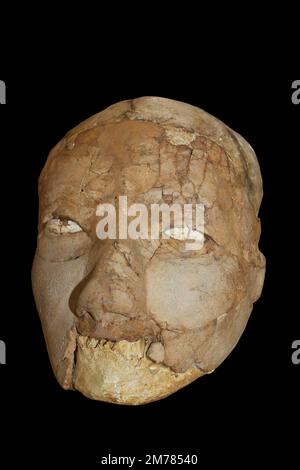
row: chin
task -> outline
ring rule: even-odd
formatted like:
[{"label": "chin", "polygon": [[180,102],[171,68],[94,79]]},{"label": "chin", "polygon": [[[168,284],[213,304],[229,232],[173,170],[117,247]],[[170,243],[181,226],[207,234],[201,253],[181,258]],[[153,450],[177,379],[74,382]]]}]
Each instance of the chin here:
[{"label": "chin", "polygon": [[78,335],[77,341],[76,358],[73,380],[73,387],[87,397],[96,400],[118,404],[131,405],[140,405],[159,400],[166,397],[190,383],[205,373],[194,366],[182,373],[176,373],[166,366],[152,361],[146,355],[149,344],[143,339],[134,342],[122,341],[114,342],[96,339]]}]

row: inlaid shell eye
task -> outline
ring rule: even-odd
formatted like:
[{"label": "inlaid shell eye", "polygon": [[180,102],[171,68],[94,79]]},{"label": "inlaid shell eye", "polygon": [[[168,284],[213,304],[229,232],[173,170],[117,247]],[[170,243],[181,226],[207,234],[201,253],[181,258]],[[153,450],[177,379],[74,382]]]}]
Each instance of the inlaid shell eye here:
[{"label": "inlaid shell eye", "polygon": [[175,227],[173,228],[165,229],[164,234],[167,236],[174,239],[182,241],[191,240],[200,241],[204,242],[204,234],[201,232],[197,230],[190,229],[189,227]]},{"label": "inlaid shell eye", "polygon": [[71,220],[62,220],[58,218],[54,218],[56,219],[52,219],[47,223],[47,227],[49,231],[56,234],[75,233],[83,231],[82,230],[82,229],[75,221]]}]

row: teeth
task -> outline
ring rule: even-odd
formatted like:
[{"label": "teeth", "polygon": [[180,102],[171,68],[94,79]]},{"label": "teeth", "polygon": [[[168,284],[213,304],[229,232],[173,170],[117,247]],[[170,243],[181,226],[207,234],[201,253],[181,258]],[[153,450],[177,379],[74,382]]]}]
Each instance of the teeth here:
[{"label": "teeth", "polygon": [[86,342],[86,345],[91,348],[96,348],[98,345],[100,341],[94,338],[88,338]]},{"label": "teeth", "polygon": [[159,366],[153,365],[152,367],[152,364],[149,368],[150,373],[153,375],[157,374],[158,373],[160,369],[159,370]]},{"label": "teeth", "polygon": [[99,339],[82,336],[80,335],[78,338],[80,345],[88,348],[93,349],[110,350],[125,357],[129,359],[135,359],[139,360],[146,356],[146,352],[149,348],[149,341],[142,339],[132,342],[124,340],[116,341],[112,341],[105,339]]},{"label": "teeth", "polygon": [[159,342],[155,342],[151,344],[147,352],[147,356],[153,361],[157,363],[159,363],[163,361],[164,359],[164,353],[165,355],[164,346]]}]

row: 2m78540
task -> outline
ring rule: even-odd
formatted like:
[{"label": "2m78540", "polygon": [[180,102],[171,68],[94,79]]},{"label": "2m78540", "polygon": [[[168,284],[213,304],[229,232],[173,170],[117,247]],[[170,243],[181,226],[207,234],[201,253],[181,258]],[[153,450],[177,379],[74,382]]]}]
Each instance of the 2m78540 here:
[{"label": "2m78540", "polygon": [[162,464],[189,464],[196,465],[198,461],[198,458],[196,454],[191,455],[175,454],[169,454],[149,455],[150,454],[146,455],[145,464],[153,465]]}]

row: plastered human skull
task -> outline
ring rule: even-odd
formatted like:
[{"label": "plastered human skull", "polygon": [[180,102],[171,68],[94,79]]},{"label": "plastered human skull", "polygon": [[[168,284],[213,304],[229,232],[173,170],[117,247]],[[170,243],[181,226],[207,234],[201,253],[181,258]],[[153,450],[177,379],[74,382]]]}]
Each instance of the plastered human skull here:
[{"label": "plastered human skull", "polygon": [[[142,404],[163,398],[218,367],[236,345],[246,325],[254,303],[261,294],[265,270],[265,260],[258,248],[260,225],[258,214],[262,196],[262,182],[258,163],[254,151],[242,137],[217,119],[200,109],[184,103],[158,97],[145,97],[118,103],[88,119],[66,134],[50,153],[39,180],[39,224],[38,243],[32,271],[33,290],[54,374],[63,388],[76,390],[93,399],[123,404]],[[184,236],[167,239],[99,239],[96,228],[99,218],[96,213],[99,203],[117,204],[119,195],[127,195],[128,203],[155,204],[177,204],[200,203],[204,206],[204,242],[202,248],[186,250]]]}]

